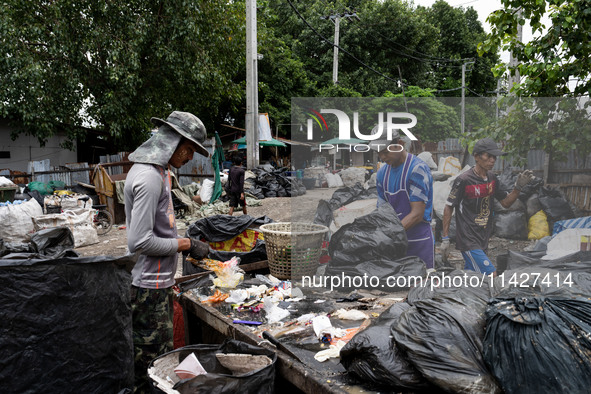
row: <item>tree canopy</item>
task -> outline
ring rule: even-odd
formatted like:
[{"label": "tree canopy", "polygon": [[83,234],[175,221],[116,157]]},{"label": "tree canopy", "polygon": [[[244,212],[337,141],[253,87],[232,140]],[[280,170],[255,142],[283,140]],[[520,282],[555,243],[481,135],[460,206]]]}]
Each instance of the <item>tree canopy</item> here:
[{"label": "tree canopy", "polygon": [[[518,61],[513,67],[503,63],[496,64],[495,75],[500,76],[507,71],[514,75],[517,70],[522,78],[522,82],[512,87],[512,91],[519,96],[533,96],[546,97],[589,94],[591,86],[591,0],[546,0],[542,1],[502,0],[504,8],[493,13],[488,17],[491,27],[491,32],[479,47],[479,53],[496,53],[501,49],[511,51]],[[518,25],[525,25],[528,20],[535,38],[526,43],[519,41],[517,35]],[[542,18],[546,14],[550,21],[549,27],[542,24]],[[573,80],[577,81],[572,94],[569,86]]]},{"label": "tree canopy", "polygon": [[[50,2],[42,0],[6,0],[0,12],[0,82],[0,115],[42,141],[60,131],[66,131],[71,142],[83,138],[90,128],[112,138],[112,145],[117,151],[134,149],[144,139],[151,128],[150,117],[165,117],[173,110],[189,111],[200,117],[210,132],[225,122],[240,127],[245,123],[245,2],[212,0],[190,1],[173,0],[165,2],[154,0],[113,1],[69,0]],[[440,0],[432,8],[416,7],[403,0],[259,0],[258,5],[258,51],[263,57],[258,61],[259,111],[269,113],[273,126],[290,122],[291,97],[376,97],[400,93],[415,86],[437,96],[458,95],[461,87],[461,63],[476,56],[476,46],[484,33],[473,8],[453,8]],[[468,96],[495,89],[496,83],[489,66],[497,61],[496,55],[490,54],[478,59],[467,76]],[[329,18],[340,15],[338,85],[332,83],[334,22]],[[290,130],[282,127],[281,135]]]},{"label": "tree canopy", "polygon": [[[591,33],[591,0],[559,0],[529,1],[501,0],[504,8],[491,14],[488,19],[491,24],[491,32],[479,46],[479,53],[495,53],[500,49],[511,51],[517,61],[515,65],[500,63],[495,66],[494,71],[497,78],[507,72],[513,75],[518,71],[521,81],[511,87],[512,96],[505,98],[501,103],[502,117],[494,124],[474,132],[474,137],[491,136],[507,141],[506,149],[518,163],[524,163],[529,149],[542,149],[557,160],[564,159],[567,152],[574,148],[583,156],[591,152],[591,135],[589,129],[588,99],[580,96],[588,96],[591,86],[591,45],[589,40]],[[518,40],[518,25],[525,25],[529,21],[535,38],[525,43]],[[544,15],[551,21],[547,27],[542,22]]]},{"label": "tree canopy", "polygon": [[227,110],[235,110],[243,98],[243,82],[232,79],[243,65],[245,35],[243,19],[244,4],[240,2],[221,2],[216,0],[188,1],[125,1],[66,0],[57,2],[39,0],[10,0],[0,10],[0,77],[0,115],[6,117],[43,141],[60,130],[66,131],[71,141],[84,137],[85,130],[79,126],[88,125],[112,137],[119,149],[134,148],[151,128],[149,120],[152,116],[165,117],[173,110],[185,110],[197,114],[209,129]]}]

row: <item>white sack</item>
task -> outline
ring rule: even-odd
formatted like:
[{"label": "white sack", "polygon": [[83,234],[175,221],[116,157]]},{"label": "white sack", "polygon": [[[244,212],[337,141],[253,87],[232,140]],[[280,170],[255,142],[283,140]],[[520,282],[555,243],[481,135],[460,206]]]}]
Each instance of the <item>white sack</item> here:
[{"label": "white sack", "polygon": [[2,239],[6,242],[25,242],[29,241],[31,233],[35,232],[34,226],[32,218],[43,214],[43,209],[35,199],[32,199],[24,203],[16,205],[9,205],[0,207],[0,239]]}]

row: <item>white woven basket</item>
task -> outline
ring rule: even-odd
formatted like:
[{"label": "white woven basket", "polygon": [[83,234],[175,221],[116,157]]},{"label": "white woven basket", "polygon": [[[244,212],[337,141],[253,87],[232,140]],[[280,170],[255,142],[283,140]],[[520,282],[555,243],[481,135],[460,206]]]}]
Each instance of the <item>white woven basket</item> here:
[{"label": "white woven basket", "polygon": [[302,223],[280,222],[261,225],[260,228],[264,235],[265,242],[270,271],[272,275],[280,279],[295,279],[305,275],[314,275],[318,267],[322,244],[325,235],[328,231],[328,227],[316,224]]}]

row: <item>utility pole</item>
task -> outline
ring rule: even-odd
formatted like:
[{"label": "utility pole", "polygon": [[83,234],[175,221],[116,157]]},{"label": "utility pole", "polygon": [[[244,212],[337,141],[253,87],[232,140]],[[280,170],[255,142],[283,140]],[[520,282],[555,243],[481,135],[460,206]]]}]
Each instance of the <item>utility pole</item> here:
[{"label": "utility pole", "polygon": [[337,15],[334,20],[335,28],[334,38],[333,57],[333,84],[337,84],[338,82],[338,56],[339,36],[340,16]]},{"label": "utility pole", "polygon": [[[515,67],[514,74],[513,76],[509,75],[509,90],[513,88],[513,83],[520,83],[520,75],[518,69],[516,68],[518,64],[518,60],[511,51],[509,64],[510,68]],[[523,26],[518,23],[517,26],[517,39],[520,44],[522,42],[523,32]],[[520,7],[517,11],[518,18],[521,18],[522,14],[522,10]]]},{"label": "utility pole", "polygon": [[333,48],[333,84],[338,84],[338,50],[339,46],[340,24],[340,19],[344,17],[348,19],[353,18],[360,20],[355,12],[348,12],[340,14],[336,14],[320,17],[323,19],[328,19],[334,22],[335,28]]},{"label": "utility pole", "polygon": [[247,168],[251,169],[255,167],[259,164],[258,130],[258,88],[257,65],[257,17],[256,0],[246,0],[246,25],[247,29],[246,34],[246,81],[247,79],[246,94],[247,102],[245,123],[246,131],[247,159]]},{"label": "utility pole", "polygon": [[461,132],[462,136],[464,134],[465,124],[465,90],[466,86],[465,81],[466,65],[473,64],[474,64],[473,60],[472,62],[467,62],[462,64],[462,79],[461,100]]}]

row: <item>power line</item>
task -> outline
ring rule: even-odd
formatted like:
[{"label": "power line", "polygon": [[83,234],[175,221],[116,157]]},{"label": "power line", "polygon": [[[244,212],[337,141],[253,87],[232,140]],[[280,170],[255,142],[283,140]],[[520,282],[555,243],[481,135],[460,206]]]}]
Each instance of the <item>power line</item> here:
[{"label": "power line", "polygon": [[[295,7],[290,0],[287,1],[291,7],[301,20],[317,35],[324,41],[332,46],[337,48],[353,58],[355,60],[362,65],[375,73],[393,82],[398,83],[402,86],[412,86],[403,82],[402,79],[396,80],[388,76],[368,65],[347,50],[332,42],[325,37],[312,26]],[[457,88],[436,90],[433,92],[437,93],[461,90],[462,86]],[[472,92],[476,94],[478,93]]]},{"label": "power line", "polygon": [[472,93],[480,97],[487,97],[485,96],[484,96],[474,91],[468,87],[466,85],[466,89]]},{"label": "power line", "polygon": [[[459,59],[443,58],[430,55],[416,50],[394,41],[390,37],[385,36],[378,32],[376,32],[377,34],[396,45],[416,53],[425,56],[434,60],[424,59],[418,58],[406,53],[398,51],[399,55],[406,56],[412,58],[416,60],[428,62],[430,61],[435,62],[462,62],[471,60],[475,60],[475,58],[467,58]],[[352,10],[342,4],[340,5],[350,12],[354,12]],[[461,65],[452,65],[446,67],[456,67],[461,68]],[[364,24],[364,27],[368,28],[371,27],[369,24]]]},{"label": "power line", "polygon": [[456,91],[462,89],[462,87],[456,87],[458,88],[444,89],[435,90],[434,92],[437,93],[445,92]]},{"label": "power line", "polygon": [[481,0],[472,0],[470,1],[469,1],[455,5],[450,5],[453,7],[458,7],[468,4],[480,1]]},{"label": "power line", "polygon": [[290,0],[287,1],[291,7],[301,20],[316,34],[324,41],[332,46],[337,48],[345,53],[361,64],[365,67],[377,74],[391,81],[396,83],[400,83],[401,85],[405,85],[402,80],[396,80],[384,74],[379,71],[368,65],[351,53],[345,49],[341,47],[330,41],[326,38],[313,27],[310,24],[300,13],[294,6]]},{"label": "power line", "polygon": [[[391,49],[397,53],[402,56],[408,57],[421,62],[426,63],[436,63],[445,62],[460,61],[471,60],[475,62],[476,58],[454,59],[446,59],[442,58],[439,60],[435,57],[431,60],[432,59],[421,58],[408,54],[396,49],[391,47]],[[444,64],[437,64],[438,67],[461,68],[462,66],[461,64],[457,65],[453,64],[448,65]],[[378,35],[395,44],[403,46],[402,44],[399,44],[389,38],[378,32],[377,33]],[[407,48],[411,50],[413,49]]]}]

